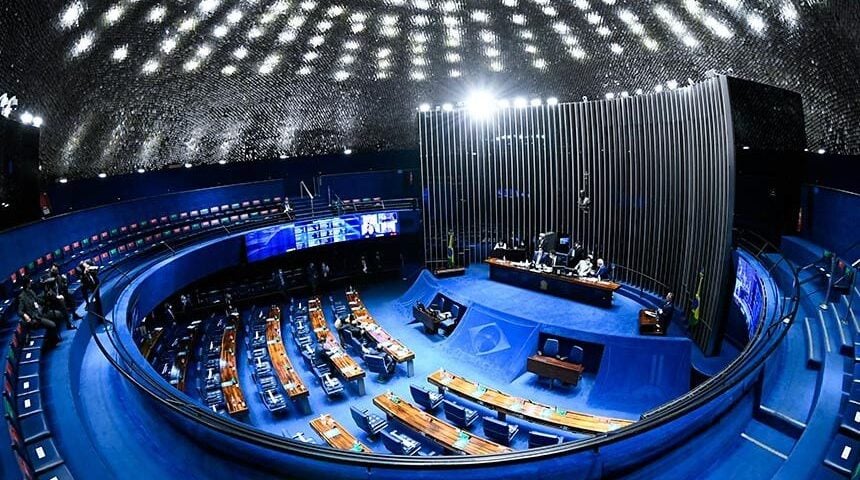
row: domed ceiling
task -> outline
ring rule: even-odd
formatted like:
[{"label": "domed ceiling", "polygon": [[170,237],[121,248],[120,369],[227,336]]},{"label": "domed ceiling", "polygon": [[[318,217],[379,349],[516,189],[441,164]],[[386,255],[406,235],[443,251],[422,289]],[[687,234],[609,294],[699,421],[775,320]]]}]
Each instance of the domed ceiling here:
[{"label": "domed ceiling", "polygon": [[796,0],[302,0],[4,0],[0,6],[0,90],[19,97],[21,107],[13,116],[29,112],[44,118],[41,155],[46,179],[91,177],[100,172],[115,174],[187,163],[238,162],[332,152],[416,148],[415,109],[422,104],[458,103],[478,89],[500,98],[603,98],[607,92],[653,92],[656,85],[675,80],[681,85],[703,78],[710,69],[799,91],[804,97],[810,148],[839,153],[860,153],[860,2]]}]

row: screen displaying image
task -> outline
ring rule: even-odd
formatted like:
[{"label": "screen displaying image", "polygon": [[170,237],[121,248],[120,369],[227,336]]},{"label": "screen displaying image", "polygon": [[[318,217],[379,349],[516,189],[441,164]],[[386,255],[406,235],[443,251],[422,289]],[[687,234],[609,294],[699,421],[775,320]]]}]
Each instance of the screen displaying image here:
[{"label": "screen displaying image", "polygon": [[369,238],[396,235],[399,231],[398,221],[396,212],[382,212],[384,213],[369,214],[361,215],[361,236],[365,238]]},{"label": "screen displaying image", "polygon": [[746,320],[749,337],[751,339],[762,317],[763,301],[763,284],[758,274],[753,266],[744,257],[739,257],[736,275],[736,282],[733,294],[733,298],[735,303],[743,313]]},{"label": "screen displaying image", "polygon": [[262,260],[296,250],[296,243],[293,225],[286,225],[269,228],[245,234],[246,252],[247,258],[249,262],[261,261]]},{"label": "screen displaying image", "polygon": [[363,239],[397,235],[399,231],[397,212],[383,212],[372,214],[354,214],[309,221],[301,221],[294,224],[272,227],[246,234],[245,238],[247,261],[256,262],[297,250],[318,246]]}]

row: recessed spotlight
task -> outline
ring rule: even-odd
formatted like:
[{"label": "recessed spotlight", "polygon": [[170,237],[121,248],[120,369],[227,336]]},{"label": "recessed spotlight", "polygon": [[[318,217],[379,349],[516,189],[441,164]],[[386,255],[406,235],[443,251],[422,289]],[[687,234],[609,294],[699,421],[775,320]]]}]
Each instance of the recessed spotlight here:
[{"label": "recessed spotlight", "polygon": [[220,161],[219,159],[217,163],[221,165],[225,165],[227,162],[226,160],[222,159]]},{"label": "recessed spotlight", "polygon": [[137,171],[137,173],[141,173],[139,174],[145,173],[145,169],[143,168],[138,168]]},{"label": "recessed spotlight", "polygon": [[821,148],[817,150],[818,155],[819,154],[823,154],[826,153],[826,150],[823,148]]},{"label": "recessed spotlight", "polygon": [[64,177],[57,180],[62,184],[66,184],[68,181],[68,179]]},{"label": "recessed spotlight", "polygon": [[107,177],[107,174],[103,172],[99,173],[98,174],[98,178],[102,178],[103,179]]},{"label": "recessed spotlight", "polygon": [[615,96],[613,92],[609,92],[605,94],[606,101],[607,100],[611,100],[615,98]]},{"label": "recessed spotlight", "polygon": [[185,163],[184,166],[186,168],[192,168],[193,165],[190,163]]},{"label": "recessed spotlight", "polygon": [[419,111],[424,112],[428,112],[430,109],[430,105],[426,103],[424,103],[419,106]]},{"label": "recessed spotlight", "polygon": [[447,112],[448,112],[452,111],[454,107],[453,106],[451,103],[444,103],[442,106],[443,110]]},{"label": "recessed spotlight", "polygon": [[353,149],[346,148],[343,153],[346,155],[351,155],[353,151],[351,150]]},{"label": "recessed spotlight", "polygon": [[542,105],[542,100],[539,98],[534,98],[530,101],[530,105],[533,107],[537,107]]},{"label": "recessed spotlight", "polygon": [[639,88],[635,90],[635,94],[638,95],[642,95],[644,93],[643,89]]},{"label": "recessed spotlight", "polygon": [[677,89],[678,85],[678,82],[675,80],[670,80],[666,82],[667,87],[671,90],[673,90]]},{"label": "recessed spotlight", "polygon": [[559,103],[558,98],[554,97],[549,97],[547,100],[547,105],[551,106],[555,106]]},{"label": "recessed spotlight", "polygon": [[35,116],[33,119],[32,125],[37,128],[39,128],[43,125],[43,121],[42,117],[38,116]]},{"label": "recessed spotlight", "polygon": [[516,97],[513,102],[513,106],[516,108],[524,108],[528,105],[528,101],[523,97]]},{"label": "recessed spotlight", "polygon": [[750,147],[745,145],[745,146],[742,147],[743,150],[749,150],[750,148]]},{"label": "recessed spotlight", "polygon": [[27,125],[31,125],[33,123],[34,117],[30,112],[26,111],[20,116],[20,120],[23,124]]},{"label": "recessed spotlight", "polygon": [[655,91],[656,93],[660,93],[663,92],[664,89],[662,85],[656,85],[655,87]]}]

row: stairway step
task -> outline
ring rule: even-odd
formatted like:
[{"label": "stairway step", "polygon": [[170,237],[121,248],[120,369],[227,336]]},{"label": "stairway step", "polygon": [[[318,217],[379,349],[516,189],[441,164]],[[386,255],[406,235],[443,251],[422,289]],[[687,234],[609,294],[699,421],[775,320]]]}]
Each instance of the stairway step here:
[{"label": "stairway step", "polygon": [[804,328],[805,341],[807,350],[807,368],[813,369],[817,370],[821,368],[821,364],[823,356],[822,349],[822,343],[818,336],[819,327],[816,322],[812,322],[810,318],[806,317],[803,322]]},{"label": "stairway step", "polygon": [[816,308],[818,319],[818,324],[823,337],[824,345],[824,352],[828,354],[839,348],[834,348],[834,341],[838,346],[838,339],[834,339],[831,335],[830,331],[827,327],[827,322],[825,321],[824,312],[820,308]]},{"label": "stairway step", "polygon": [[823,311],[819,310],[820,314],[824,317],[825,325],[835,325],[835,330],[830,330],[836,334],[833,336],[839,347],[839,353],[844,356],[853,357],[853,337],[850,330],[851,327],[843,322],[840,317],[836,304],[831,303],[826,313]]},{"label": "stairway step", "polygon": [[806,427],[805,423],[785,413],[761,404],[755,414],[755,418],[762,423],[768,426],[784,433],[796,439],[800,437]]}]

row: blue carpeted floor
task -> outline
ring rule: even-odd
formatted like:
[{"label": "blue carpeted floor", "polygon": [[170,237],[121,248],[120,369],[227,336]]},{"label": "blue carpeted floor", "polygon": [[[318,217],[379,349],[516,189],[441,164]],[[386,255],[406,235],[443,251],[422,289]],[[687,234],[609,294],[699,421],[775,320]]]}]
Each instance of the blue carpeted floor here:
[{"label": "blue carpeted floor", "polygon": [[[274,415],[267,410],[260,399],[250,366],[247,362],[244,330],[240,333],[238,350],[240,383],[251,411],[241,420],[275,434],[290,435],[301,432],[321,443],[307,422],[324,413],[330,414],[376,451],[385,451],[380,441],[367,438],[353,422],[349,410],[350,406],[355,405],[380,413],[372,403],[372,397],[390,390],[409,400],[409,383],[428,385],[425,377],[441,367],[511,394],[570,409],[636,420],[647,407],[632,400],[619,409],[617,404],[609,408],[590,398],[596,379],[594,374],[586,374],[577,387],[567,388],[556,385],[552,389],[544,382],[539,382],[533,374],[518,372],[513,380],[499,377],[468,355],[453,356],[447,345],[452,339],[425,334],[420,324],[412,324],[398,299],[410,286],[404,281],[391,281],[361,288],[360,293],[371,313],[391,334],[402,341],[416,353],[414,378],[407,378],[404,366],[399,366],[394,377],[383,379],[369,372],[366,381],[366,395],[360,397],[352,385],[347,385],[343,395],[330,399],[324,395],[315,377],[305,365],[291,336],[288,317],[284,315],[284,341],[292,362],[309,388],[311,413],[303,414],[290,402],[286,414]],[[468,305],[476,303],[491,305],[500,311],[518,315],[542,326],[559,327],[572,331],[583,331],[598,338],[618,336],[635,338],[645,342],[660,342],[665,339],[640,337],[636,331],[636,316],[641,305],[623,296],[617,296],[613,307],[605,309],[489,281],[485,266],[471,267],[465,277],[439,280],[439,289]],[[584,436],[524,422],[509,417],[509,421],[521,424],[521,432],[514,441],[514,448],[525,448],[528,429],[560,434],[570,439]],[[345,298],[342,290],[321,293],[324,311],[332,324],[328,297]],[[526,345],[529,355],[537,349],[537,338]],[[472,429],[479,435],[484,434],[478,421]],[[475,405],[468,405],[486,414],[491,413]],[[242,315],[246,320],[252,309],[248,308]],[[425,449],[434,449],[433,445],[425,445]],[[437,415],[445,418],[440,408]],[[289,312],[285,304],[281,311]],[[353,355],[362,366],[360,357]],[[191,378],[186,384],[195,385]],[[254,307],[267,308],[262,304]]]}]

